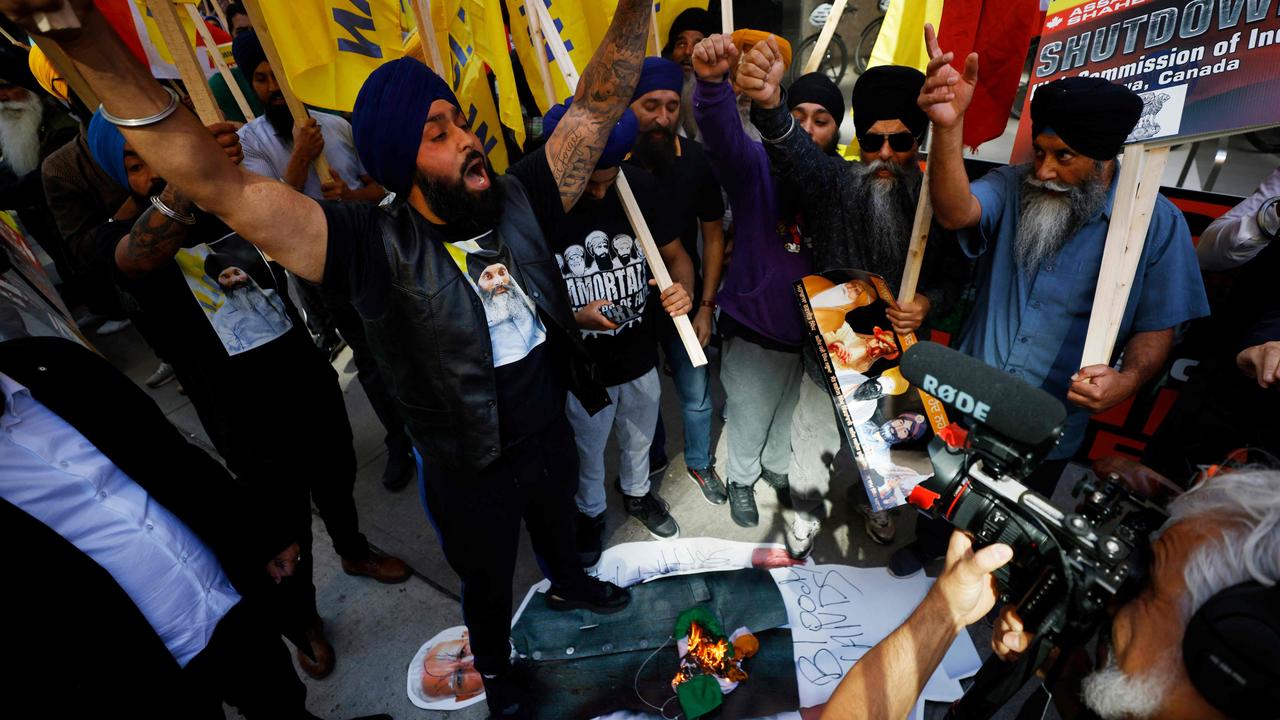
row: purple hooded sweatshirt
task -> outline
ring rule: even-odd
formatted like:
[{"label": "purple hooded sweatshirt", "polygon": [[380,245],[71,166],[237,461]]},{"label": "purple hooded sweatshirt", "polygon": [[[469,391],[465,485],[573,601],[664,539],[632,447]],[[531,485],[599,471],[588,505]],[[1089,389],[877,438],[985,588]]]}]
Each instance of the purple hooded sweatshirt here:
[{"label": "purple hooded sweatshirt", "polygon": [[704,146],[729,200],[735,228],[733,257],[717,296],[717,304],[736,321],[762,336],[798,349],[805,338],[801,314],[792,285],[795,281],[812,272],[809,250],[800,243],[794,228],[795,217],[782,217],[781,190],[771,174],[768,157],[762,144],[749,138],[743,129],[734,94],[728,80],[714,83],[697,80],[694,92],[694,117],[701,132]]}]

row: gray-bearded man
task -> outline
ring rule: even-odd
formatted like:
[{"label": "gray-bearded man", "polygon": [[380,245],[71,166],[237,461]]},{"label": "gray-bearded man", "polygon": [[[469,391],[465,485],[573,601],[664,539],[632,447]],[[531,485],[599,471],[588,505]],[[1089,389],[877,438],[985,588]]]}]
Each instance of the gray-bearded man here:
[{"label": "gray-bearded man", "polygon": [[[917,154],[928,121],[914,101],[925,78],[917,69],[883,65],[866,71],[855,84],[851,99],[861,160],[853,163],[815,144],[789,109],[789,96],[779,86],[786,67],[774,38],[755,44],[743,62],[738,84],[753,101],[751,120],[759,130],[773,169],[801,202],[807,236],[811,238],[815,271],[850,268],[878,273],[894,288],[901,282],[922,177]],[[806,371],[792,425],[792,461],[789,473],[794,515],[787,532],[787,545],[794,556],[803,557],[809,553],[819,525],[817,513],[828,490],[843,436],[813,352],[804,352]],[[934,305],[947,305],[958,294],[966,265],[962,258],[944,262],[951,243],[931,242],[926,253],[920,292],[912,302],[887,312],[897,333],[915,332]],[[892,511],[873,512],[869,504],[860,503],[868,537],[880,544],[892,543],[897,533]]]}]

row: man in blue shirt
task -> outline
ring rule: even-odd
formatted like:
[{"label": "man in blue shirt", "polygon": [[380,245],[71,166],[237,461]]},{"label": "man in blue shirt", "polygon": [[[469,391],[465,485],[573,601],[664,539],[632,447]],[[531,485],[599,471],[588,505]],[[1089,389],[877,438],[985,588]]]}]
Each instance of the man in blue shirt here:
[{"label": "man in blue shirt", "polygon": [[[1131,90],[1098,78],[1068,77],[1039,87],[1031,102],[1034,164],[1001,168],[970,185],[962,161],[962,121],[977,82],[977,53],[968,56],[963,73],[950,66],[954,54],[941,52],[931,27],[925,29],[931,61],[919,101],[935,127],[931,156],[930,190],[938,223],[959,231],[962,248],[979,262],[977,299],[959,340],[959,349],[1059,397],[1069,408],[1063,438],[1025,483],[1050,497],[1067,462],[1081,446],[1088,417],[1125,401],[1163,367],[1179,324],[1208,314],[1208,306],[1187,224],[1178,210],[1164,197],[1158,197],[1120,325],[1116,346],[1122,350],[1118,367],[1102,364],[1079,367],[1116,192],[1117,153],[1139,118],[1144,104]],[[913,552],[896,554],[890,565],[896,574],[912,573],[919,565],[905,556],[929,556],[931,528],[921,527]]]}]

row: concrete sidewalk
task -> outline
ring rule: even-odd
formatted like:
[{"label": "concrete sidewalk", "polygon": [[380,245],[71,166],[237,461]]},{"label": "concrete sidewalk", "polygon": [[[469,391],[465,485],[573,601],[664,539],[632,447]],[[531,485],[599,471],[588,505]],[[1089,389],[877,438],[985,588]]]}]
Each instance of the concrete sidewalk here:
[{"label": "concrete sidewalk", "polygon": [[[354,492],[362,529],[375,547],[408,561],[416,576],[402,585],[388,586],[344,575],[319,518],[314,518],[316,582],[319,608],[336,653],[336,669],[330,677],[316,682],[299,673],[308,686],[308,707],[314,714],[333,719],[384,712],[399,718],[445,718],[467,720],[486,717],[483,703],[452,713],[423,711],[410,704],[405,690],[408,665],[420,645],[442,629],[462,623],[457,578],[444,560],[436,535],[426,519],[415,484],[393,494],[379,483],[385,460],[383,432],[356,378],[347,349],[335,361],[353,430],[359,470]],[[750,542],[783,542],[784,524],[774,492],[763,483],[756,485],[762,523],[757,528],[741,529],[730,520],[727,506],[710,506],[683,471],[681,411],[669,378],[663,377],[663,415],[666,422],[670,468],[655,489],[668,501],[685,537],[710,536]],[[876,545],[865,535],[862,518],[845,498],[854,477],[852,459],[843,451],[836,463],[844,467],[827,500],[828,517],[817,539],[813,555],[816,562],[871,567],[885,566],[892,550],[913,538],[915,512],[898,510],[898,539],[894,547]],[[99,349],[140,386],[159,362],[133,329],[106,337],[91,337]],[[168,417],[196,443],[215,454],[190,403],[174,383],[149,392]],[[622,511],[620,500],[610,483],[607,538],[608,545],[652,539],[646,530]],[[513,585],[513,602],[517,604],[531,585],[543,579],[524,534]],[[715,410],[713,441],[717,457],[724,458],[723,393],[718,381],[718,359],[712,354]],[[980,623],[969,630],[982,656],[989,654],[990,629]],[[616,476],[617,450],[611,441],[607,455],[609,478]],[[941,717],[945,707],[929,702],[927,717]],[[914,462],[928,463],[921,455]]]}]

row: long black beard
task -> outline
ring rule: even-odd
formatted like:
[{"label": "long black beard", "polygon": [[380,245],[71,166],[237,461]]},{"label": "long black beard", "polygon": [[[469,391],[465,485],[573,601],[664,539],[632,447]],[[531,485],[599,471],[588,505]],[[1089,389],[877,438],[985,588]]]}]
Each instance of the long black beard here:
[{"label": "long black beard", "polygon": [[490,180],[489,188],[478,193],[468,190],[462,178],[467,166],[480,153],[472,153],[464,160],[456,178],[446,181],[429,177],[418,171],[415,178],[415,183],[422,193],[430,209],[456,232],[469,235],[478,234],[494,227],[500,217],[503,204],[503,191],[488,160],[484,158],[486,172]]},{"label": "long black beard", "polygon": [[274,104],[273,98],[269,98],[265,108],[264,115],[278,136],[282,138],[286,144],[292,144],[292,131],[294,124],[294,120],[288,106],[283,104],[279,105]]},{"label": "long black beard", "polygon": [[165,189],[167,184],[165,180],[161,178],[154,178],[144,195],[139,195],[130,189],[130,194],[139,207],[144,208],[150,207],[150,198],[161,195]]},{"label": "long black beard", "polygon": [[[923,175],[914,160],[904,167],[892,161],[877,160],[870,163],[854,165],[850,169],[856,176],[851,208],[862,221],[861,253],[865,269],[883,276],[892,284],[897,284],[903,270]],[[874,173],[883,167],[893,172],[891,178],[879,178]]]},{"label": "long black beard", "polygon": [[676,160],[675,137],[671,131],[663,128],[655,128],[640,135],[634,147],[632,157],[635,162],[655,175],[662,177],[669,175],[674,169]]},{"label": "long black beard", "polygon": [[[1015,242],[1015,256],[1018,264],[1028,277],[1033,276],[1044,263],[1056,256],[1064,244],[1090,220],[1106,202],[1109,187],[1102,179],[1103,164],[1099,162],[1092,174],[1079,185],[1068,185],[1054,181],[1040,183],[1029,170],[1019,189],[1020,215]],[[1061,191],[1051,194],[1044,186]]]}]

